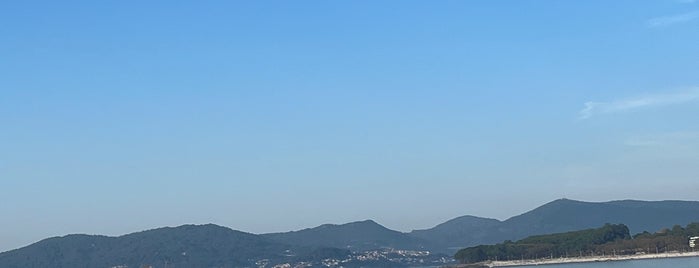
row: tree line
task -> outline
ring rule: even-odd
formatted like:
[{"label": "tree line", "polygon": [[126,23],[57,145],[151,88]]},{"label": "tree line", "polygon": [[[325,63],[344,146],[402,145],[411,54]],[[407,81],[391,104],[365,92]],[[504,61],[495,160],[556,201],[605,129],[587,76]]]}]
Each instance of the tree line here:
[{"label": "tree line", "polygon": [[526,259],[555,258],[586,256],[620,255],[669,252],[674,251],[681,252],[693,250],[688,246],[689,236],[699,236],[699,223],[693,223],[684,228],[678,225],[668,229],[664,229],[655,233],[643,232],[632,237],[627,226],[622,224],[607,224],[600,228],[554,234],[533,236],[514,242],[509,240],[495,245],[482,245],[461,249],[453,257],[461,263],[474,263],[488,261]]}]

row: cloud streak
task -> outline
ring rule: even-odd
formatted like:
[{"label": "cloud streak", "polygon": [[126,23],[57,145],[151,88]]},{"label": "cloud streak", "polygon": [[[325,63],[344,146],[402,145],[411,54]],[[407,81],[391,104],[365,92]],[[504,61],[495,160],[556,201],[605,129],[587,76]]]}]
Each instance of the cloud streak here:
[{"label": "cloud streak", "polygon": [[633,98],[607,102],[586,102],[583,109],[579,111],[579,119],[587,119],[599,115],[616,113],[630,111],[647,107],[672,105],[695,101],[699,101],[699,87],[695,87],[682,91],[673,93],[649,95],[641,96]]},{"label": "cloud streak", "polygon": [[647,22],[648,26],[654,28],[669,26],[675,24],[683,23],[691,21],[699,18],[699,10],[691,12],[680,14],[669,16],[658,17],[650,19]]}]

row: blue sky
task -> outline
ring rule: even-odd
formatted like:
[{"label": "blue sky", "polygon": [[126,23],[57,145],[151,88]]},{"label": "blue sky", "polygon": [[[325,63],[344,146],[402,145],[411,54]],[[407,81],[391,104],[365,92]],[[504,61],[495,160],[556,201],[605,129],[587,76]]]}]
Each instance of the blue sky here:
[{"label": "blue sky", "polygon": [[152,2],[126,1],[88,2],[25,1],[0,4],[0,137],[0,251],[22,246],[46,237],[71,233],[122,234],[160,226],[210,222],[253,233],[291,230],[323,224],[371,219],[401,231],[430,227],[445,220],[467,214],[504,219],[560,197],[601,202],[616,199],[697,199],[699,192],[699,4],[692,1],[551,1],[261,1]]}]

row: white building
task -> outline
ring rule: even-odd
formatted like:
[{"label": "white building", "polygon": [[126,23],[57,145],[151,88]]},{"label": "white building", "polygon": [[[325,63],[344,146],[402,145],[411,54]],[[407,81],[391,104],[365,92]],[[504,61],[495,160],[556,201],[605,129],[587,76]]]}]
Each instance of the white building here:
[{"label": "white building", "polygon": [[692,248],[694,248],[696,244],[695,242],[698,240],[699,240],[699,236],[694,236],[696,237],[690,237],[689,242],[689,246]]}]

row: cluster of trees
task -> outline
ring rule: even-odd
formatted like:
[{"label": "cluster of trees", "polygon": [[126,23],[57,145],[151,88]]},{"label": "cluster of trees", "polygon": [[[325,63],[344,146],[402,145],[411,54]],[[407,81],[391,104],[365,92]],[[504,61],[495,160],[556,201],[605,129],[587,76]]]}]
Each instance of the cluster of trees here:
[{"label": "cluster of trees", "polygon": [[607,224],[601,228],[547,235],[532,236],[515,242],[509,241],[500,244],[492,245],[483,245],[462,249],[455,254],[455,258],[463,263],[474,263],[489,260],[535,259],[542,257],[556,257],[581,254],[594,250],[595,246],[618,240],[630,238],[628,227],[622,224]]},{"label": "cluster of trees", "polygon": [[604,255],[620,255],[646,253],[683,252],[692,250],[688,244],[689,237],[699,236],[699,223],[691,223],[684,228],[678,225],[670,229],[664,229],[654,233],[645,232],[630,236],[628,227],[622,224],[607,224],[601,228],[547,235],[532,236],[515,242],[509,241],[494,245],[483,245],[462,249],[455,254],[455,259],[463,263],[474,263],[491,260],[504,260],[550,258]]},{"label": "cluster of trees", "polygon": [[613,243],[604,244],[597,247],[597,251],[606,252],[614,252],[618,254],[656,253],[673,252],[683,252],[692,251],[693,249],[689,247],[689,237],[695,236],[699,236],[699,223],[692,223],[684,227],[676,225],[669,229],[663,229],[655,233],[645,232],[634,235],[632,239],[616,241]]}]

